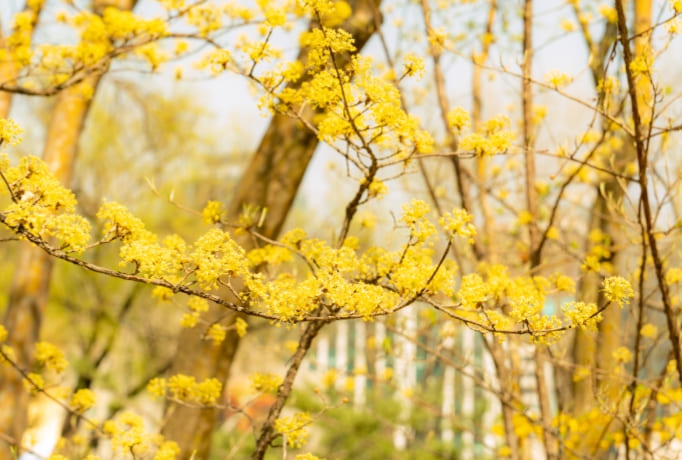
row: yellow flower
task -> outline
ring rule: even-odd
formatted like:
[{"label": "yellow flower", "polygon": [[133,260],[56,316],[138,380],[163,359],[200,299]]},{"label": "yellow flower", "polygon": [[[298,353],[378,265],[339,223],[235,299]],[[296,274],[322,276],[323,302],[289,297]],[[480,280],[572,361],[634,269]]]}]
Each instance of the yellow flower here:
[{"label": "yellow flower", "polygon": [[476,229],[472,222],[474,217],[465,210],[457,208],[458,209],[453,209],[452,213],[445,213],[439,220],[440,225],[450,234],[459,236],[467,239],[469,243],[473,243],[473,238],[476,234]]},{"label": "yellow flower", "polygon": [[583,380],[591,375],[591,372],[589,368],[584,366],[578,366],[575,371],[573,375],[573,379],[572,379],[574,382],[578,382]]},{"label": "yellow flower", "polygon": [[449,125],[452,130],[458,133],[463,129],[469,126],[471,122],[469,113],[461,107],[456,107],[447,113],[447,120]]},{"label": "yellow flower", "polygon": [[558,275],[555,281],[556,287],[561,291],[572,293],[576,292],[575,291],[575,283],[573,279],[565,275]]},{"label": "yellow flower", "polygon": [[630,64],[630,69],[635,77],[651,73],[651,68],[653,64],[652,57],[648,55],[639,55],[634,58]]},{"label": "yellow flower", "polygon": [[330,369],[323,375],[322,379],[322,383],[325,387],[330,388],[332,388],[335,384],[337,380],[338,376],[338,371],[335,369]]},{"label": "yellow flower", "polygon": [[29,373],[24,381],[23,381],[25,389],[29,391],[33,395],[37,394],[43,389],[45,385],[43,377],[41,375],[34,373]]},{"label": "yellow flower", "polygon": [[379,180],[375,179],[370,183],[369,188],[369,195],[373,197],[377,197],[379,199],[384,198],[382,197],[388,193],[388,188],[385,183]]},{"label": "yellow flower", "polygon": [[204,312],[208,311],[209,306],[207,300],[202,298],[192,296],[188,301],[188,308],[193,311],[198,312]]},{"label": "yellow flower", "polygon": [[566,86],[572,82],[572,77],[563,72],[556,70],[552,70],[545,74],[544,78],[547,83],[556,88],[560,88]]},{"label": "yellow flower", "polygon": [[615,277],[609,277],[605,279],[602,285],[604,294],[607,300],[617,303],[622,308],[625,303],[629,303],[629,299],[634,298],[634,292],[629,282],[625,279],[616,275]]},{"label": "yellow flower", "polygon": [[365,212],[358,213],[357,220],[361,227],[366,228],[371,230],[376,226],[377,222],[377,217],[372,213],[367,211],[363,211]]},{"label": "yellow flower", "polygon": [[629,363],[632,359],[632,353],[628,348],[624,347],[619,347],[615,350],[614,350],[612,354],[613,358],[620,362],[625,363]]},{"label": "yellow flower", "polygon": [[220,222],[224,213],[221,202],[216,201],[209,201],[204,209],[203,208],[202,215],[203,221],[208,224],[215,224]]},{"label": "yellow flower", "polygon": [[274,426],[276,431],[282,434],[286,439],[287,444],[291,447],[300,448],[306,441],[309,433],[307,427],[312,422],[312,417],[307,412],[300,412],[290,416],[277,419]]},{"label": "yellow flower", "polygon": [[563,18],[560,25],[563,30],[567,32],[571,32],[575,30],[576,29],[576,25],[573,21]]},{"label": "yellow flower", "polygon": [[316,456],[311,453],[308,453],[304,454],[297,454],[295,458],[295,460],[326,460],[324,459]]},{"label": "yellow flower", "polygon": [[265,393],[276,394],[279,387],[282,383],[283,379],[281,376],[273,374],[255,373],[250,378],[251,387],[254,391],[259,392]]},{"label": "yellow flower", "polygon": [[237,318],[235,321],[235,328],[237,333],[239,337],[243,338],[246,335],[247,331],[248,324],[245,320],[241,318]]},{"label": "yellow flower", "polygon": [[669,0],[670,3],[676,14],[678,14],[682,13],[682,0]]},{"label": "yellow flower", "polygon": [[547,238],[549,239],[556,240],[559,238],[560,234],[557,228],[553,226],[551,226],[547,231]]},{"label": "yellow flower", "polygon": [[658,328],[654,325],[650,323],[646,323],[641,329],[640,332],[642,336],[649,338],[655,338],[658,332]]},{"label": "yellow flower", "polygon": [[148,383],[146,388],[149,393],[154,396],[159,397],[164,397],[166,393],[166,380],[162,378],[154,378]]},{"label": "yellow flower", "polygon": [[153,460],[175,460],[180,453],[180,449],[177,443],[173,441],[164,441],[158,449],[153,458]]},{"label": "yellow flower", "polygon": [[616,9],[609,5],[605,4],[601,4],[599,7],[599,12],[608,22],[612,23],[616,23],[618,18],[617,17],[617,13]]},{"label": "yellow flower", "polygon": [[80,389],[72,395],[70,405],[73,410],[80,413],[85,411],[94,406],[96,401],[94,392],[89,389]]},{"label": "yellow flower", "polygon": [[508,446],[504,445],[504,446],[499,447],[497,451],[497,456],[501,458],[511,456],[512,452],[512,449]]},{"label": "yellow flower", "polygon": [[670,268],[666,273],[665,278],[666,282],[671,285],[674,284],[679,283],[682,279],[682,269],[678,268]]},{"label": "yellow flower", "polygon": [[225,328],[221,325],[216,323],[211,325],[208,330],[207,334],[212,340],[214,345],[220,345],[224,340],[226,336],[226,332]]},{"label": "yellow flower", "polygon": [[561,306],[561,308],[564,313],[571,321],[574,326],[589,330],[596,331],[597,329],[597,325],[603,318],[601,313],[597,313],[598,309],[594,303],[576,302],[569,302]]},{"label": "yellow flower", "polygon": [[167,387],[172,398],[185,402],[204,405],[212,405],[216,403],[220,396],[222,389],[222,385],[216,378],[209,378],[197,383],[194,377],[180,374],[168,378]]},{"label": "yellow flower", "polygon": [[200,315],[196,312],[191,312],[193,313],[185,313],[181,319],[180,323],[183,328],[191,328],[195,327],[198,322],[199,316]]},{"label": "yellow flower", "polygon": [[23,129],[12,119],[4,118],[0,118],[0,146],[4,144],[15,145],[19,144],[22,140],[20,136],[23,132]]},{"label": "yellow flower", "polygon": [[68,365],[68,363],[64,357],[63,353],[56,347],[54,345],[47,342],[38,342],[35,347],[35,359],[43,364],[47,368],[52,370],[58,373],[62,373]]},{"label": "yellow flower", "polygon": [[412,53],[410,53],[405,56],[404,69],[405,75],[412,76],[423,77],[425,70],[425,66],[424,62],[422,58]]}]

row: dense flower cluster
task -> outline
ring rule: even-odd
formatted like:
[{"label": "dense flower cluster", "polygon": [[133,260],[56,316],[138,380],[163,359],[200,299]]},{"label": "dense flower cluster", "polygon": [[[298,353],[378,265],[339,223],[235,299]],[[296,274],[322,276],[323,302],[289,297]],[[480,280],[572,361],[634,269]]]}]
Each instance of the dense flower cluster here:
[{"label": "dense flower cluster", "polygon": [[306,412],[299,412],[294,415],[277,419],[274,426],[276,431],[282,434],[289,446],[299,448],[305,444],[309,435],[308,426],[312,422],[312,418],[310,414]]},{"label": "dense flower cluster", "polygon": [[207,378],[200,382],[196,381],[195,377],[179,374],[173,376],[168,379],[160,378],[155,378],[151,380],[147,386],[147,391],[155,396],[163,397],[166,396],[187,403],[207,406],[216,405],[221,395],[222,385],[216,378]]}]

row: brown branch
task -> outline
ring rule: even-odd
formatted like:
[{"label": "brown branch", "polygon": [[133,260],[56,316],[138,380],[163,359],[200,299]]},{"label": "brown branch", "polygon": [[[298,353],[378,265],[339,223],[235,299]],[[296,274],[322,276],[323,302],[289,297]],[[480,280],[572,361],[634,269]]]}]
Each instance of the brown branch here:
[{"label": "brown branch", "polygon": [[278,436],[274,431],[274,423],[278,418],[291,392],[295,378],[306,354],[310,348],[314,339],[322,328],[326,323],[324,320],[307,324],[299,340],[297,349],[292,358],[283,383],[278,388],[276,401],[270,409],[266,420],[263,424],[256,444],[256,448],[251,457],[252,460],[262,460],[269,446]]},{"label": "brown branch", "polygon": [[[420,0],[426,32],[430,42],[430,53],[433,65],[434,80],[441,119],[447,134],[447,144],[451,151],[458,151],[458,141],[456,133],[451,129],[447,120],[447,115],[450,110],[446,92],[445,78],[440,61],[442,50],[442,44],[434,43],[430,36],[433,31],[431,23],[431,12],[429,0]],[[464,180],[465,172],[458,157],[454,156],[451,160],[455,174],[457,188],[460,196],[461,206],[465,211],[472,212],[470,195]],[[474,253],[477,259],[482,258],[483,252],[479,241],[475,238],[473,247]]]},{"label": "brown branch", "polygon": [[643,133],[645,128],[642,121],[640,103],[638,96],[636,78],[631,67],[633,56],[630,46],[627,24],[622,0],[616,0],[615,4],[618,16],[619,38],[623,51],[624,61],[628,84],[628,90],[631,102],[634,127],[634,139],[636,147],[640,188],[640,199],[644,214],[644,223],[654,265],[656,276],[664,307],[670,342],[676,363],[679,381],[682,382],[682,354],[680,350],[680,339],[676,316],[673,311],[669,290],[663,271],[663,262],[660,256],[655,231],[647,182],[647,172],[648,162]]}]

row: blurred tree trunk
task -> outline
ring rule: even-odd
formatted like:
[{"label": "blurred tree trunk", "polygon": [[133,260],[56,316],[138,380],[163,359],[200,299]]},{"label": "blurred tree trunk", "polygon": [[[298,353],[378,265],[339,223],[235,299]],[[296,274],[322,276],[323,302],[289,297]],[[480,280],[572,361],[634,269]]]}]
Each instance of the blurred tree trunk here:
[{"label": "blurred tree trunk", "polygon": [[[591,370],[595,368],[608,374],[614,366],[613,352],[621,343],[623,318],[621,310],[612,305],[604,311],[603,318],[597,334],[581,330],[576,331],[574,343],[574,360],[577,365]],[[625,191],[614,176],[610,177],[597,187],[595,201],[588,231],[588,235],[595,231],[601,232],[611,244],[611,255],[603,258],[600,262],[609,262],[617,268],[616,254],[621,253],[617,249],[622,247],[620,240],[621,230],[615,222],[617,218],[609,208],[609,202],[618,203],[623,198]],[[644,56],[651,53],[649,43],[651,34],[647,32],[651,24],[652,4],[651,0],[634,0],[635,24],[631,35],[636,36],[634,52],[635,56]],[[593,408],[599,388],[600,374],[593,374],[573,384],[573,405],[575,415],[583,414]],[[593,45],[588,41],[588,45],[597,57],[593,62],[592,73],[595,86],[599,84],[605,76],[604,62],[616,36],[616,25],[608,25],[600,44]],[[600,292],[601,280],[598,274],[587,273],[580,284],[579,299],[586,302],[598,302],[600,306],[604,300]],[[614,154],[613,167],[617,173],[624,171],[627,164],[635,160],[636,154],[633,143],[625,137],[622,149]],[[643,120],[648,120],[651,101],[651,83],[644,74],[638,81],[638,95],[641,99],[640,114]]]},{"label": "blurred tree trunk", "polygon": [[[0,84],[12,82],[16,77],[19,69],[15,62],[8,58],[13,46],[17,43],[11,43],[10,36],[5,36],[0,23]],[[30,15],[30,31],[28,36],[21,37],[24,43],[30,43],[32,37],[32,33],[36,25],[43,6],[43,1],[37,2],[27,2],[23,11]],[[0,118],[7,118],[10,112],[12,96],[12,92],[0,91]]]},{"label": "blurred tree trunk", "polygon": [[[310,160],[319,142],[315,134],[306,128],[297,120],[282,114],[275,114],[259,146],[242,176],[228,208],[227,221],[236,221],[246,206],[266,211],[264,222],[258,231],[270,238],[276,238],[281,230]],[[199,379],[215,377],[225,384],[239,344],[240,338],[233,329],[228,329],[226,338],[220,346],[214,346],[211,341],[204,339],[204,330],[196,327],[181,332],[172,373],[191,375]],[[212,435],[219,412],[215,409],[198,409],[170,402],[166,409],[166,423],[161,431],[165,437],[178,443],[181,449],[180,459],[192,458],[198,460],[208,458]],[[349,0],[353,13],[341,27],[353,35],[357,51],[361,50],[375,31],[375,12],[378,8],[379,0]],[[213,305],[204,318],[208,323],[223,318],[222,323],[228,327],[235,322],[237,315],[226,312],[223,308]],[[349,62],[350,56],[340,56],[338,63],[341,68]],[[314,112],[308,108],[303,115],[311,121]],[[298,60],[304,60],[308,52],[303,48],[299,54]],[[248,249],[252,242],[246,240],[243,245]]]},{"label": "blurred tree trunk", "polygon": [[[34,346],[39,336],[41,323],[48,297],[53,264],[53,260],[38,248],[26,243],[20,247],[17,265],[10,289],[8,306],[5,314],[4,325],[8,332],[7,344],[15,351],[17,363],[22,369],[28,370],[32,367]],[[71,181],[79,141],[94,92],[98,85],[101,75],[93,75],[78,84],[59,93],[48,128],[43,154],[43,159],[54,176],[68,186]],[[27,425],[27,412],[29,397],[18,371],[8,366],[2,366],[0,372],[0,432],[9,436],[18,448]],[[132,9],[136,0],[119,0],[117,4],[107,0],[96,0],[93,8],[98,13],[106,6],[116,5],[123,9]],[[12,458],[9,443],[2,441],[0,445],[0,460]]]}]

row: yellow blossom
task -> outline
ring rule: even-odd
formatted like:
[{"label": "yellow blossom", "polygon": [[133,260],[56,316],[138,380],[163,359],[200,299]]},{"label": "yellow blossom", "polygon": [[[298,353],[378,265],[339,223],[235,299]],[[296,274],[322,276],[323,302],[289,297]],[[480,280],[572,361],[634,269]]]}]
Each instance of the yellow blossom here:
[{"label": "yellow blossom", "polygon": [[14,145],[18,145],[22,140],[20,136],[24,132],[14,120],[6,118],[0,118],[0,146],[4,144]]},{"label": "yellow blossom", "polygon": [[9,365],[10,363],[8,361],[16,362],[16,354],[13,348],[7,345],[1,345],[0,350],[2,351],[2,355],[0,355],[0,364],[5,365]]},{"label": "yellow blossom", "polygon": [[196,326],[198,322],[199,317],[199,313],[197,312],[193,312],[191,313],[187,313],[182,316],[180,323],[183,328],[192,328]]},{"label": "yellow blossom", "polygon": [[209,201],[208,203],[202,212],[202,217],[204,222],[208,224],[215,224],[220,222],[224,213],[221,202],[216,201]]},{"label": "yellow blossom", "polygon": [[449,111],[447,115],[447,120],[449,125],[452,130],[458,133],[463,129],[469,126],[471,122],[469,113],[461,107],[456,107]]},{"label": "yellow blossom", "polygon": [[166,393],[166,380],[162,378],[153,378],[147,385],[146,390],[152,395],[158,397],[164,397]]},{"label": "yellow blossom", "polygon": [[324,459],[316,456],[311,453],[308,453],[304,454],[297,454],[295,458],[295,460],[326,460]]},{"label": "yellow blossom", "polygon": [[474,309],[487,300],[490,294],[490,287],[485,283],[480,275],[474,273],[463,276],[460,288],[457,292],[457,296],[464,308]]},{"label": "yellow blossom", "polygon": [[615,350],[614,350],[612,354],[614,359],[618,361],[623,363],[627,363],[631,361],[632,359],[632,353],[628,348],[624,347],[619,347]]},{"label": "yellow blossom", "polygon": [[567,32],[573,32],[576,28],[576,24],[572,21],[568,19],[564,18],[563,20],[562,18],[560,25],[563,30]]},{"label": "yellow blossom", "polygon": [[284,436],[288,445],[292,447],[300,448],[306,441],[309,434],[307,427],[312,421],[310,414],[303,412],[299,412],[291,416],[283,417],[276,420],[274,426],[275,430]]},{"label": "yellow blossom", "polygon": [[185,402],[203,405],[212,405],[216,404],[221,394],[222,386],[218,380],[214,378],[209,378],[197,383],[194,377],[180,374],[168,378],[167,387],[169,393],[172,398]]},{"label": "yellow blossom", "polygon": [[248,323],[243,319],[238,317],[235,321],[234,325],[237,333],[240,338],[242,338],[246,335],[247,331]]},{"label": "yellow blossom", "polygon": [[226,336],[226,331],[225,327],[219,324],[215,323],[210,326],[207,332],[208,337],[212,340],[214,345],[217,346],[221,344],[224,340]]},{"label": "yellow blossom", "polygon": [[326,371],[322,378],[322,383],[325,387],[330,388],[334,387],[338,377],[338,372],[337,370],[332,368]]},{"label": "yellow blossom", "polygon": [[406,76],[412,76],[423,77],[425,70],[425,66],[424,62],[422,58],[412,53],[410,53],[405,56],[404,61],[404,71]]},{"label": "yellow blossom", "polygon": [[63,353],[56,347],[52,344],[44,341],[36,343],[35,350],[35,359],[44,365],[45,367],[58,373],[62,373],[68,365],[68,363],[64,357]]},{"label": "yellow blossom", "polygon": [[188,301],[188,308],[193,311],[199,313],[208,311],[209,307],[207,300],[199,297],[192,296]]},{"label": "yellow blossom", "polygon": [[678,14],[682,13],[682,0],[669,0],[670,3],[672,7],[676,14]]},{"label": "yellow blossom", "polygon": [[44,389],[45,383],[43,378],[40,374],[34,373],[28,373],[26,378],[23,381],[25,389],[29,391],[32,395],[36,395],[42,390]]},{"label": "yellow blossom", "polygon": [[460,236],[467,239],[469,243],[473,243],[473,238],[476,234],[476,229],[472,223],[473,220],[473,216],[463,209],[455,209],[450,213],[445,213],[439,220],[440,225],[450,234]]},{"label": "yellow blossom", "polygon": [[576,302],[575,301],[564,304],[561,308],[564,313],[570,320],[573,325],[587,330],[596,331],[597,329],[597,325],[603,318],[602,314],[598,312],[598,308],[594,303]]},{"label": "yellow blossom", "polygon": [[651,55],[638,55],[634,57],[630,64],[630,69],[635,77],[642,75],[651,74],[651,68],[653,64]]},{"label": "yellow blossom", "polygon": [[180,453],[180,449],[177,443],[173,441],[163,441],[154,455],[153,460],[175,460]]},{"label": "yellow blossom", "polygon": [[625,279],[618,276],[610,277],[605,279],[602,285],[603,292],[607,300],[617,303],[622,308],[625,303],[629,303],[629,299],[634,298],[634,292],[629,282]]},{"label": "yellow blossom", "polygon": [[385,183],[379,180],[375,179],[370,183],[369,188],[369,192],[370,196],[379,198],[380,199],[388,193],[388,188]]},{"label": "yellow blossom", "polygon": [[609,22],[615,24],[617,21],[617,12],[615,8],[607,4],[601,4],[598,9],[600,14]]},{"label": "yellow blossom", "polygon": [[94,392],[89,389],[79,389],[72,395],[70,403],[70,407],[75,411],[80,413],[85,411],[94,406],[96,401]]},{"label": "yellow blossom", "polygon": [[576,382],[583,380],[591,375],[591,373],[590,369],[584,366],[578,366],[575,371],[573,375],[573,381]]},{"label": "yellow blossom", "polygon": [[555,284],[558,290],[570,293],[575,293],[575,283],[573,279],[565,275],[557,275],[555,282]]},{"label": "yellow blossom", "polygon": [[670,285],[676,284],[682,281],[682,269],[680,268],[671,268],[666,272],[665,277],[666,282]]},{"label": "yellow blossom", "polygon": [[553,226],[552,226],[548,228],[546,235],[548,239],[557,240],[560,236],[559,232],[557,228]]},{"label": "yellow blossom", "polygon": [[250,384],[252,389],[257,392],[267,393],[272,394],[276,394],[279,388],[283,381],[283,379],[280,375],[261,373],[256,373],[250,376]]},{"label": "yellow blossom", "polygon": [[544,78],[547,83],[556,88],[560,88],[566,86],[572,82],[572,77],[563,72],[556,70],[552,70],[547,73]]},{"label": "yellow blossom", "polygon": [[665,26],[668,33],[673,34],[678,34],[682,32],[682,21],[679,17],[673,19],[669,22]]},{"label": "yellow blossom", "polygon": [[648,338],[655,338],[658,332],[658,328],[654,325],[650,323],[646,323],[648,324],[643,325],[640,331],[641,335]]}]

